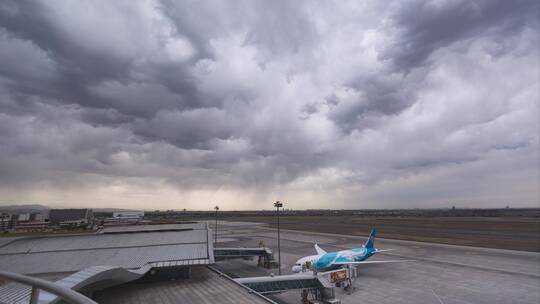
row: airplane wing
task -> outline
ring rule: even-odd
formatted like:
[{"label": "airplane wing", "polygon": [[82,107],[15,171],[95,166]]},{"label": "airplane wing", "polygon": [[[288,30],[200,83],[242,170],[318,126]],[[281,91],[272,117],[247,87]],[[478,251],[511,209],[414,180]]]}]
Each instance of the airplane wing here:
[{"label": "airplane wing", "polygon": [[322,255],[328,253],[317,245],[319,244],[315,244],[314,246],[316,251],[318,255]]},{"label": "airplane wing", "polygon": [[376,249],[375,251],[376,253],[389,251],[396,250],[394,249],[381,249],[383,250],[379,249]]},{"label": "airplane wing", "polygon": [[385,263],[405,262],[411,262],[416,260],[382,260],[384,261],[375,260],[373,261],[364,261],[352,262],[354,261],[348,262],[334,262],[333,265],[349,265],[366,264]]}]

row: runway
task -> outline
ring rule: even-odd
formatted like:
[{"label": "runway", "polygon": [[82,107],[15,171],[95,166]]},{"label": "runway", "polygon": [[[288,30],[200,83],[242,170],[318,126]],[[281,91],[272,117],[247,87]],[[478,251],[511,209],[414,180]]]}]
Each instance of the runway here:
[{"label": "runway", "polygon": [[[356,289],[350,294],[336,287],[336,296],[344,303],[434,303],[438,304],[491,303],[540,303],[540,254],[527,252],[425,243],[376,238],[375,246],[380,249],[396,249],[392,251],[379,254],[371,259],[413,259],[417,261],[400,263],[363,265],[359,269],[360,274],[355,283]],[[365,240],[364,237],[281,230],[281,246],[282,274],[290,273],[291,265],[300,257],[316,253],[312,244],[317,243],[325,250],[332,251],[361,246]],[[260,242],[274,251],[277,260],[277,231],[261,224],[233,223],[219,222],[218,246],[242,246],[249,247],[258,246]],[[267,270],[256,267],[253,261],[236,260],[218,263],[218,268],[235,277],[258,276],[277,272],[277,269]],[[297,290],[273,296],[279,303],[300,303],[300,294]],[[225,242],[219,242],[220,237]]]}]

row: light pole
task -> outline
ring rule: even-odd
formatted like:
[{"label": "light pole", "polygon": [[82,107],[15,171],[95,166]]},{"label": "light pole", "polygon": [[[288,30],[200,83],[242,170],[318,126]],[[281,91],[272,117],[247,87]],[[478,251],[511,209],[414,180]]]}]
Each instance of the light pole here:
[{"label": "light pole", "polygon": [[279,208],[282,207],[283,207],[283,205],[280,201],[276,201],[274,204],[274,205],[277,209],[277,220],[278,238],[278,270],[280,276],[281,274],[281,264],[280,245],[280,227]]},{"label": "light pole", "polygon": [[217,242],[217,238],[218,222],[218,213],[219,207],[217,206],[214,207],[215,211],[215,237],[214,244],[218,243]]}]

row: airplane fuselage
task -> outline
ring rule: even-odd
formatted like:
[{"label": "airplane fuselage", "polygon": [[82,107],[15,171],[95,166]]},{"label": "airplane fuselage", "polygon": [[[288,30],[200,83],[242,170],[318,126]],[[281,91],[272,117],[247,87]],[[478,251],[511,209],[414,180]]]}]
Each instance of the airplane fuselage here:
[{"label": "airplane fuselage", "polygon": [[343,266],[343,263],[352,262],[357,262],[364,261],[375,253],[375,250],[362,247],[360,248],[354,248],[349,250],[345,250],[304,257],[298,260],[292,268],[292,272],[299,272],[303,270],[303,266],[308,262],[319,271],[327,271],[339,268]]}]

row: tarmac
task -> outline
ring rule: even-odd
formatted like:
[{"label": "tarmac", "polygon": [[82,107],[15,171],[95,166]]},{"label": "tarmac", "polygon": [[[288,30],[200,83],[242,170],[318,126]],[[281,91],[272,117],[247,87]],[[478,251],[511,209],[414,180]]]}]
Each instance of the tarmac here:
[{"label": "tarmac", "polygon": [[[385,239],[376,238],[375,245],[378,249],[393,249],[395,250],[375,255],[372,260],[399,259],[412,259],[416,261],[399,263],[362,265],[358,268],[359,277],[355,280],[353,292],[347,292],[336,287],[336,296],[344,303],[420,303],[453,304],[480,303],[540,303],[540,253],[471,247]],[[282,274],[291,273],[291,265],[301,257],[316,254],[312,244],[317,243],[327,251],[333,251],[362,246],[366,237],[281,230],[281,264]],[[278,256],[277,241],[277,231],[262,224],[252,223],[218,222],[218,246],[225,247],[234,246],[255,247],[262,243],[273,250],[277,261]],[[217,262],[216,268],[234,277],[260,276],[278,273],[277,269],[268,270],[256,267],[256,261],[238,260]],[[270,296],[275,301],[281,303],[300,303],[300,291],[296,290]]]}]

